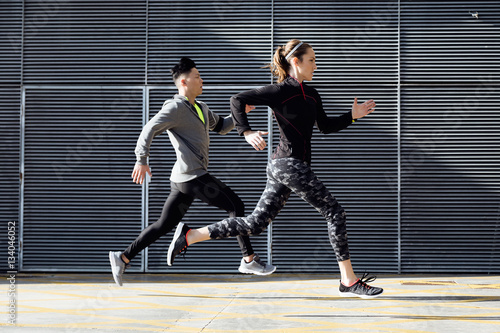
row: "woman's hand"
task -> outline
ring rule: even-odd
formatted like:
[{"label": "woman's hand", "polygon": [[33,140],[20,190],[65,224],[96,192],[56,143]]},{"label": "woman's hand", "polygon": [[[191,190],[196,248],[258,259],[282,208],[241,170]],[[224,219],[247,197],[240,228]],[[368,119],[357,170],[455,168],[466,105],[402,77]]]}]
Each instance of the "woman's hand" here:
[{"label": "woman's hand", "polygon": [[363,102],[365,103],[359,104],[357,102],[357,98],[355,98],[352,107],[352,118],[354,119],[358,119],[363,117],[369,114],[375,110],[376,105],[373,99]]},{"label": "woman's hand", "polygon": [[251,131],[249,130],[244,132],[244,135],[247,142],[251,145],[257,150],[262,150],[266,147],[266,143],[263,137],[261,136],[269,134],[267,133],[269,132],[257,131]]}]

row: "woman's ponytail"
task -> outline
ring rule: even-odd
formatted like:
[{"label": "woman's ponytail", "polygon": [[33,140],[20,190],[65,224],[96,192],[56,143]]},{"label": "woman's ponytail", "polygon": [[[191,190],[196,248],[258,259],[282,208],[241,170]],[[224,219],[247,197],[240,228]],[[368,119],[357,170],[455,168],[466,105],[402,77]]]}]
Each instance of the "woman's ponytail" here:
[{"label": "woman's ponytail", "polygon": [[282,82],[287,76],[290,68],[290,64],[287,61],[284,54],[285,48],[284,46],[279,46],[276,50],[274,55],[273,58],[273,62],[271,65],[271,70],[274,76],[278,78],[277,82]]},{"label": "woman's ponytail", "polygon": [[[266,66],[266,67],[271,69],[273,76],[277,77],[277,82],[279,83],[285,80],[288,75],[290,71],[291,66],[289,62],[293,57],[297,57],[301,60],[303,54],[307,53],[307,49],[311,47],[308,43],[302,43],[300,40],[294,39],[289,41],[286,45],[280,46],[277,48],[274,54],[272,63]],[[300,44],[302,44],[297,48],[294,51],[294,48]],[[293,54],[288,54],[293,50]]]}]

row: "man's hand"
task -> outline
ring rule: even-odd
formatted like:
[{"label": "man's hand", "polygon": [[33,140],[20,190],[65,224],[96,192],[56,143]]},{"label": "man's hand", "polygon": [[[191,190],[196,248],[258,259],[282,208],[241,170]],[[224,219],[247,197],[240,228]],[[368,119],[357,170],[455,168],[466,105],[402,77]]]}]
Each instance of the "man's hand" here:
[{"label": "man's hand", "polygon": [[357,98],[355,98],[352,107],[352,118],[354,119],[358,119],[363,117],[367,115],[375,110],[376,105],[373,99],[367,101],[363,103],[358,105],[357,102]]},{"label": "man's hand", "polygon": [[143,184],[146,175],[147,172],[151,178],[152,174],[150,169],[148,165],[143,165],[135,164],[133,172],[131,176],[136,184]]},{"label": "man's hand", "polygon": [[251,111],[255,109],[255,106],[251,105],[246,105],[245,110],[245,111],[247,114]]},{"label": "man's hand", "polygon": [[266,147],[266,143],[262,135],[267,135],[268,133],[269,132],[257,131],[251,131],[249,130],[244,132],[244,135],[247,142],[251,145],[257,150],[262,150]]}]

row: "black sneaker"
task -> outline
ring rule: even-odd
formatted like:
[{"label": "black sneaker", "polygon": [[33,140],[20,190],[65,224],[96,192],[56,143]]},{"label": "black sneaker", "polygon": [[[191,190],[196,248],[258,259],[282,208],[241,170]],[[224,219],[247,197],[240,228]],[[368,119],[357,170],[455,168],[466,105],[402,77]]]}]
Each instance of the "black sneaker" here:
[{"label": "black sneaker", "polygon": [[351,286],[347,287],[341,283],[339,289],[339,295],[342,297],[359,297],[364,299],[368,299],[375,298],[379,296],[383,293],[383,289],[381,288],[371,286],[366,283],[371,282],[377,278],[374,276],[368,276],[368,273],[366,273]]},{"label": "black sneaker", "polygon": [[188,244],[186,238],[187,233],[190,229],[188,226],[181,222],[180,222],[177,227],[171,243],[168,250],[167,258],[167,262],[168,266],[172,266],[175,257],[182,252],[186,252]]}]

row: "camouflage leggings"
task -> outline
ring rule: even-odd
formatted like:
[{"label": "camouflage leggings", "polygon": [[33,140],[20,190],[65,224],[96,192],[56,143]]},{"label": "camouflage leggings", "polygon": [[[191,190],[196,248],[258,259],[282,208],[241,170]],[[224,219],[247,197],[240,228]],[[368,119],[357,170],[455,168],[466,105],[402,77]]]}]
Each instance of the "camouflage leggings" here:
[{"label": "camouflage leggings", "polygon": [[337,261],[343,261],[350,258],[348,246],[346,227],[345,212],[336,199],[316,176],[307,163],[291,158],[282,158],[269,161],[267,168],[267,182],[266,187],[253,213],[246,217],[236,217],[228,218],[208,226],[211,239],[219,239],[241,235],[257,235],[263,232],[284,206],[292,191],[294,192],[320,212],[327,222],[329,238],[335,253]]}]

